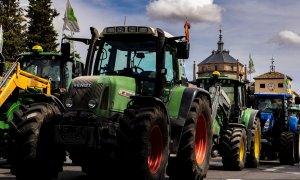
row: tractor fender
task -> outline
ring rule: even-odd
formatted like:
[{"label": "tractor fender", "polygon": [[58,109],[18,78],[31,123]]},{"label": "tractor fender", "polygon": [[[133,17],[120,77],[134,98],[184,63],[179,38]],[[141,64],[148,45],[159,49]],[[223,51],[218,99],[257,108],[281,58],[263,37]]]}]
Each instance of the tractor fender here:
[{"label": "tractor fender", "polygon": [[295,116],[290,116],[288,122],[288,127],[290,132],[297,133],[297,129],[298,121],[299,121],[297,117]]},{"label": "tractor fender", "polygon": [[[259,111],[257,110],[251,109],[251,111],[249,117],[248,115],[249,119],[248,120],[246,119],[242,120],[244,121],[246,126],[245,125],[247,136],[247,150],[250,150],[251,146],[251,138],[252,134],[251,130],[253,126],[254,121]],[[250,111],[250,108],[248,108],[249,109]]]},{"label": "tractor fender", "polygon": [[63,104],[57,97],[53,95],[41,94],[29,94],[25,96],[34,100],[34,102],[41,102],[52,103],[52,102],[56,104],[59,108],[61,112],[65,112],[65,108]]},{"label": "tractor fender", "polygon": [[253,126],[254,121],[259,111],[260,110],[255,110],[253,108],[250,114],[250,117],[249,117],[247,129],[250,129],[250,131]]},{"label": "tractor fender", "polygon": [[178,120],[174,121],[174,124],[175,122],[177,126],[179,126],[183,127],[185,123],[185,121],[187,117],[192,104],[194,99],[199,96],[202,95],[206,96],[209,101],[209,105],[211,108],[212,102],[211,104],[211,99],[208,91],[205,90],[200,88],[185,88],[184,92],[183,93],[180,105],[180,107],[178,115]]},{"label": "tractor fender", "polygon": [[[170,123],[169,115],[167,109],[165,105],[162,101],[161,99],[155,97],[147,96],[131,96],[132,101],[128,104],[132,105],[136,105],[140,107],[151,107],[158,106],[163,110],[167,117],[167,121],[169,125]],[[148,103],[145,103],[146,102]]]}]

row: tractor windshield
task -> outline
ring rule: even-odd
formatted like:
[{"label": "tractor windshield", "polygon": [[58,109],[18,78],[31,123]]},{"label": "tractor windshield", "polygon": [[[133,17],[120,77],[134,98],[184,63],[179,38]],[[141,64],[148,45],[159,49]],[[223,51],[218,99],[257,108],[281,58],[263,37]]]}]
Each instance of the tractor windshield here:
[{"label": "tractor windshield", "polygon": [[31,59],[29,60],[23,61],[21,64],[21,69],[25,71],[40,77],[46,78],[51,80],[51,86],[59,86],[59,83],[61,79],[60,74],[60,61],[57,59],[54,60],[50,59]]},{"label": "tractor windshield", "polygon": [[282,109],[283,105],[282,107],[282,99],[257,99],[256,102],[257,108],[261,111],[265,111],[278,110]]},{"label": "tractor windshield", "polygon": [[[222,86],[223,91],[224,91],[232,104],[234,103],[234,87],[232,86]],[[217,87],[213,86],[209,88],[209,92],[211,96],[211,97],[213,100],[216,92],[216,88]]]},{"label": "tractor windshield", "polygon": [[156,41],[154,40],[130,38],[132,39],[120,39],[108,40],[103,43],[103,47],[99,51],[95,61],[93,73],[95,75],[103,74],[110,75],[125,75],[130,76],[139,74],[143,72],[156,72]]}]

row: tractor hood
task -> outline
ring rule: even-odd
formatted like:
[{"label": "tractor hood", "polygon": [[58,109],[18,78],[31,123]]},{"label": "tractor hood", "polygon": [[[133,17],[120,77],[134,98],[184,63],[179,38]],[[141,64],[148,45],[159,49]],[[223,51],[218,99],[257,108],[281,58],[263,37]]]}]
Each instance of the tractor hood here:
[{"label": "tractor hood", "polygon": [[136,91],[135,79],[130,77],[120,76],[108,76],[103,75],[99,76],[83,76],[75,78],[70,85],[66,101],[66,106],[68,111],[82,111],[93,112],[97,116],[108,116],[110,112],[123,112],[127,105],[130,100],[129,97],[135,95]]}]

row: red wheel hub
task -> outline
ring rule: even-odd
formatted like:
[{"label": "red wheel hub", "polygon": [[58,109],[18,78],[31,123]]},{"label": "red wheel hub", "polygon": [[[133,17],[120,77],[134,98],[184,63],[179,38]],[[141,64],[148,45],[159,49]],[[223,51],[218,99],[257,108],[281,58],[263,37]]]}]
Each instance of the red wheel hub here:
[{"label": "red wheel hub", "polygon": [[206,153],[207,137],[207,133],[206,120],[203,114],[200,114],[200,115],[197,120],[196,132],[195,137],[195,149],[194,147],[195,152],[196,160],[199,165],[203,163]]},{"label": "red wheel hub", "polygon": [[148,157],[148,166],[151,173],[154,174],[159,170],[161,163],[163,151],[163,138],[162,133],[159,126],[155,125],[151,130],[150,137],[150,149]]}]

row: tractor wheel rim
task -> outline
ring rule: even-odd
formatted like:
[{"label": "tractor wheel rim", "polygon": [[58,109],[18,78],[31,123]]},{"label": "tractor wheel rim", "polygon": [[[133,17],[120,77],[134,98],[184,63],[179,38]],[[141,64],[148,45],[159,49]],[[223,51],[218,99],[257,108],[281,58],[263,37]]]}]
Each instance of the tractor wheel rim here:
[{"label": "tractor wheel rim", "polygon": [[245,143],[243,138],[241,136],[240,145],[239,160],[242,161],[244,160],[245,147]]},{"label": "tractor wheel rim", "polygon": [[207,133],[206,120],[203,114],[202,114],[198,117],[197,122],[196,128],[195,141],[195,152],[196,160],[198,165],[202,164],[204,160],[206,155],[207,137]]},{"label": "tractor wheel rim", "polygon": [[260,158],[259,157],[260,151],[260,139],[259,130],[258,126],[255,130],[254,139],[254,154],[256,159]]},{"label": "tractor wheel rim", "polygon": [[156,125],[151,129],[150,140],[150,151],[148,155],[148,165],[150,172],[150,173],[155,174],[159,169],[161,165],[163,150],[163,138],[162,133],[160,127]]}]

